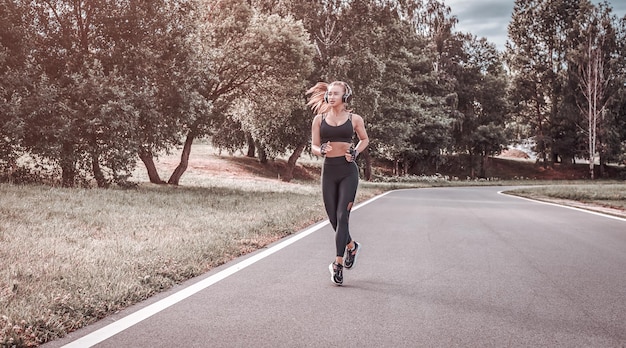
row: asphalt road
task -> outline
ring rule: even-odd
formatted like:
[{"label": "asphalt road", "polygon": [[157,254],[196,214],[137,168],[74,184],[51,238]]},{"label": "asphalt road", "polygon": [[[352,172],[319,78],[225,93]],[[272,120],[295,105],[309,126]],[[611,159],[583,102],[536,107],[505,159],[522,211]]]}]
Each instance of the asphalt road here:
[{"label": "asphalt road", "polygon": [[333,232],[327,223],[315,226],[271,247],[225,265],[205,275],[46,346],[151,347],[455,347],[626,347],[626,220],[526,200],[497,193],[503,188],[442,188],[394,191],[356,209],[351,216],[351,234],[364,245],[354,269],[344,272],[344,287],[332,285],[327,267],[334,257]]}]

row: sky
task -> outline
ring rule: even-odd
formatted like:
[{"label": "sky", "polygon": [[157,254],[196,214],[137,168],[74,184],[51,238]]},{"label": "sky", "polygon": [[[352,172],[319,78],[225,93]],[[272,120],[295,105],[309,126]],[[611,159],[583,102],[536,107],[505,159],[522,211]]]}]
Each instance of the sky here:
[{"label": "sky", "polygon": [[[479,37],[486,37],[488,41],[495,43],[499,50],[504,50],[507,37],[507,28],[510,21],[515,0],[444,0],[445,4],[451,7],[452,15],[456,15],[459,21],[455,28],[457,31],[471,33]],[[613,13],[620,18],[626,14],[626,1],[622,0],[610,0],[609,3],[613,8]],[[592,0],[593,3],[599,3],[601,0]]]}]

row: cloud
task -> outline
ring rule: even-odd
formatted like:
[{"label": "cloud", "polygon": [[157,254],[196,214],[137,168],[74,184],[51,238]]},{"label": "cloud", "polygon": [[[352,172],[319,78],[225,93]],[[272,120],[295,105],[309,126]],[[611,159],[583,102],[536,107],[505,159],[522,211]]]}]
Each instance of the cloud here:
[{"label": "cloud", "polygon": [[[461,32],[474,34],[478,37],[486,37],[488,41],[496,44],[497,48],[503,51],[508,35],[508,25],[510,21],[514,5],[515,0],[444,0],[445,4],[451,8],[452,15],[456,15],[459,21],[454,30]],[[614,13],[618,18],[622,18],[626,13],[626,2],[622,0],[609,1]],[[597,3],[601,0],[591,1]]]},{"label": "cloud", "polygon": [[615,14],[620,18],[624,17],[626,14],[626,2],[622,2],[621,0],[620,1],[615,3],[616,4],[612,4],[614,14]]},{"label": "cloud", "polygon": [[445,2],[451,9],[453,15],[457,16],[459,21],[455,28],[457,31],[474,34],[478,37],[485,37],[491,42],[495,43],[499,49],[503,49],[507,38],[507,27],[510,20],[513,9],[513,0],[502,1],[492,0],[475,0],[471,1],[463,0],[449,0]]},{"label": "cloud", "polygon": [[508,20],[511,16],[513,9],[513,2],[504,1],[506,2],[488,0],[476,0],[471,3],[467,1],[457,3],[453,9],[453,13],[456,9],[459,15],[473,22],[480,22],[487,19],[504,20]]}]

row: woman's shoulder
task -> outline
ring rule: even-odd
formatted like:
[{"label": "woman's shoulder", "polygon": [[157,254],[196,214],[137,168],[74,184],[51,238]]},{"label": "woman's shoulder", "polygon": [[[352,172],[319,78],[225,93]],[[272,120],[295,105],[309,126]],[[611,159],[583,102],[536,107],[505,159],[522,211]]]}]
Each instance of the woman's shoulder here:
[{"label": "woman's shoulder", "polygon": [[312,122],[315,123],[316,123],[320,124],[324,116],[324,114],[316,114],[314,117]]},{"label": "woman's shoulder", "polygon": [[351,117],[350,115],[352,121],[363,122],[363,120],[362,116],[359,115],[355,113],[350,113]]}]

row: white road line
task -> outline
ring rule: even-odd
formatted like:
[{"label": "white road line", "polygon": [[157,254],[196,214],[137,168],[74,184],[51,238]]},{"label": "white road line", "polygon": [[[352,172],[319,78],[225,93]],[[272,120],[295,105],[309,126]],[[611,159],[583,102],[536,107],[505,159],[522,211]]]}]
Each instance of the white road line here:
[{"label": "white road line", "polygon": [[[195,294],[249,266],[261,260],[311,234],[329,224],[328,220],[325,220],[283,241],[270,248],[265,250],[219,272],[207,278],[181,290],[167,297],[106,326],[63,346],[67,348],[79,348],[90,347],[104,341],[114,335],[123,331],[161,311]],[[386,192],[378,196],[372,198],[354,207],[353,211],[384,196],[390,192]]]},{"label": "white road line", "polygon": [[608,214],[581,208],[555,203],[538,200],[530,198],[523,197],[511,194],[506,193],[503,191],[499,191],[498,194],[505,195],[516,198],[538,203],[555,206],[579,211],[591,214],[626,222],[626,218],[624,218]]}]

